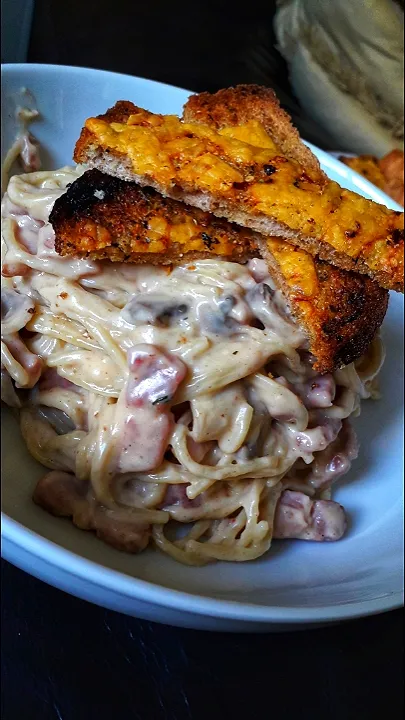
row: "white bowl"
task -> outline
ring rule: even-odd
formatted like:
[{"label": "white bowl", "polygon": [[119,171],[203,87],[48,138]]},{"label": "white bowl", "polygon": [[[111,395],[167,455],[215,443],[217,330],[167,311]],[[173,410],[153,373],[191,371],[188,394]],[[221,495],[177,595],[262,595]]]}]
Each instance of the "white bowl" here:
[{"label": "white bowl", "polygon": [[[3,492],[2,551],[5,558],[22,569],[70,593],[112,609],[143,618],[178,625],[216,630],[279,630],[358,617],[399,607],[403,602],[402,528],[403,510],[402,456],[403,418],[402,370],[403,366],[403,297],[393,292],[383,331],[388,353],[381,380],[384,397],[382,401],[365,403],[362,416],[357,424],[362,450],[349,475],[336,490],[335,496],[347,509],[350,519],[349,531],[344,539],[335,544],[317,544],[294,542],[276,542],[267,556],[248,564],[216,564],[201,568],[185,567],[150,549],[137,557],[120,553],[100,542],[93,535],[74,528],[69,521],[53,518],[32,503],[31,496],[35,482],[44,470],[27,454],[16,421],[7,410],[2,410],[3,438]],[[129,76],[80,68],[34,65],[8,65],[3,68],[2,100],[3,155],[14,138],[15,128],[13,118],[16,93],[23,85],[34,93],[42,118],[31,129],[46,150],[47,164],[54,168],[71,162],[72,150],[85,118],[104,111],[120,99],[127,99],[151,110],[166,113],[179,113],[188,94],[185,90]],[[327,154],[314,148],[328,174],[345,186],[395,209],[400,209],[375,187]]]}]

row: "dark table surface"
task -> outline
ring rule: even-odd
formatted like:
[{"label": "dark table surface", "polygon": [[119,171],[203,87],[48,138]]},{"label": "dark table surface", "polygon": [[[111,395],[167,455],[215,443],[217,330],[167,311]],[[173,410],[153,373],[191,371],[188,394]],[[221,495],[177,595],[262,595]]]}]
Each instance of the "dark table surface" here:
[{"label": "dark table surface", "polygon": [[[338,626],[294,633],[262,635],[218,634],[172,628],[130,618],[92,605],[45,585],[2,560],[2,720],[138,720],[196,720],[210,718],[232,718],[289,720],[294,719],[360,720],[377,717],[393,720],[403,718],[403,610]],[[272,19],[275,2],[258,0],[241,5],[241,9],[217,1],[168,3],[161,0],[139,3],[127,0],[68,0],[37,0],[28,61],[98,67],[156,79],[194,90],[212,90],[239,82],[258,82],[273,86],[304,136],[328,150],[328,140],[301,111],[290,91],[285,64],[273,47]]]},{"label": "dark table surface", "polygon": [[210,718],[295,720],[324,718],[328,720],[366,720],[374,718],[403,720],[403,616],[401,611],[316,630],[264,635],[212,633],[173,628],[131,618],[91,605],[41,583],[3,561],[2,574],[2,720],[206,720]]}]

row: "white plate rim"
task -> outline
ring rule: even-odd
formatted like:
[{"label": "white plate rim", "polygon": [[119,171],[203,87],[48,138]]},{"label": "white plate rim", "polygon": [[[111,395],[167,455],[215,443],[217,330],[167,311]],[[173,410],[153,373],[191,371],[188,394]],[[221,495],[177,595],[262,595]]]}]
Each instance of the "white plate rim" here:
[{"label": "white plate rim", "polygon": [[244,602],[216,599],[172,589],[127,575],[80,556],[43,537],[2,513],[2,538],[24,549],[29,548],[30,552],[49,564],[95,585],[100,586],[137,600],[185,612],[221,618],[261,622],[286,622],[294,624],[328,622],[358,618],[399,608],[404,604],[403,592],[392,593],[369,600],[345,603],[323,607],[291,606],[287,607],[265,606]]},{"label": "white plate rim", "polygon": [[[371,599],[319,607],[294,606],[282,607],[219,599],[172,589],[116,571],[72,552],[32,531],[2,512],[1,517],[1,539],[25,550],[51,565],[84,580],[134,599],[179,611],[227,619],[266,623],[319,623],[353,619],[384,612],[402,607],[404,603],[403,591],[390,593]],[[0,65],[2,74],[25,72],[74,72],[78,74],[92,72],[113,77],[119,76],[157,86],[190,94],[186,89],[146,78],[86,67],[33,63],[8,63]],[[311,148],[326,167],[330,167],[342,177],[351,176],[356,186],[377,201],[394,210],[404,211],[399,205],[360,175],[341,163],[334,157],[310,143],[305,143]]]}]

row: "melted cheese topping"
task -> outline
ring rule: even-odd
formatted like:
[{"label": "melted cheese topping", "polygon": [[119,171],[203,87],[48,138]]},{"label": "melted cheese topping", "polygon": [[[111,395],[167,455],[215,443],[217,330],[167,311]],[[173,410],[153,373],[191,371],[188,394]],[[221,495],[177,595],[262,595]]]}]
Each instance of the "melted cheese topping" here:
[{"label": "melted cheese topping", "polygon": [[316,295],[319,288],[319,284],[315,264],[312,256],[304,251],[294,248],[284,241],[274,238],[268,238],[266,242],[269,250],[277,260],[284,280],[292,292],[292,298],[312,297]]},{"label": "melted cheese topping", "polygon": [[[190,213],[186,206],[165,204],[163,199],[149,205],[141,203],[136,196],[132,208],[121,207],[118,200],[119,217],[114,211],[114,206],[107,205],[107,213],[96,211],[92,217],[81,216],[68,224],[68,228],[62,223],[60,228],[56,220],[56,229],[57,241],[59,232],[60,241],[56,245],[61,255],[96,253],[110,247],[112,252],[106,254],[113,260],[126,259],[126,255],[145,253],[164,256],[168,259],[173,248],[180,253],[196,252],[219,256],[229,256],[235,259],[252,255],[255,248],[254,237],[251,231],[232,226],[225,221],[215,220],[207,213],[192,208]],[[62,216],[66,206],[63,202],[60,208]]]},{"label": "melted cheese topping", "polygon": [[142,110],[128,118],[127,123],[109,123],[99,118],[88,118],[85,125],[103,149],[111,149],[129,157],[135,174],[147,178],[169,193],[176,184],[186,191],[211,193],[235,203],[246,211],[267,216],[308,237],[319,239],[352,258],[362,257],[371,271],[382,271],[392,274],[395,282],[401,282],[403,277],[403,215],[389,210],[310,172],[306,173],[299,164],[285,157],[269,138],[263,127],[256,122],[218,132],[206,126],[181,122],[176,116],[160,116]]}]

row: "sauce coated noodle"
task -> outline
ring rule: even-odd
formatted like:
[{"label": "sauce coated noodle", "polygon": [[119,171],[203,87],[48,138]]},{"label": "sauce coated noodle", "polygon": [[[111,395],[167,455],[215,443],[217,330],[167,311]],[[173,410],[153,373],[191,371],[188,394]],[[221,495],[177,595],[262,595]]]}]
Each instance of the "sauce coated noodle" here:
[{"label": "sauce coated noodle", "polygon": [[47,220],[53,202],[80,173],[72,167],[53,172],[36,172],[11,178],[3,203],[2,260],[2,400],[20,408],[22,433],[32,455],[52,471],[39,483],[33,498],[55,514],[71,516],[78,527],[95,530],[101,539],[127,551],[143,550],[152,538],[159,548],[181,562],[197,565],[214,560],[247,561],[266,553],[274,536],[319,540],[338,540],[345,528],[344,509],[330,499],[331,484],[349,468],[358,446],[347,418],[360,412],[360,400],[375,396],[375,379],[384,357],[380,339],[375,340],[367,356],[332,375],[318,376],[312,368],[304,334],[294,323],[262,260],[256,259],[244,266],[217,260],[202,260],[168,269],[61,258],[54,251],[52,229]]}]

